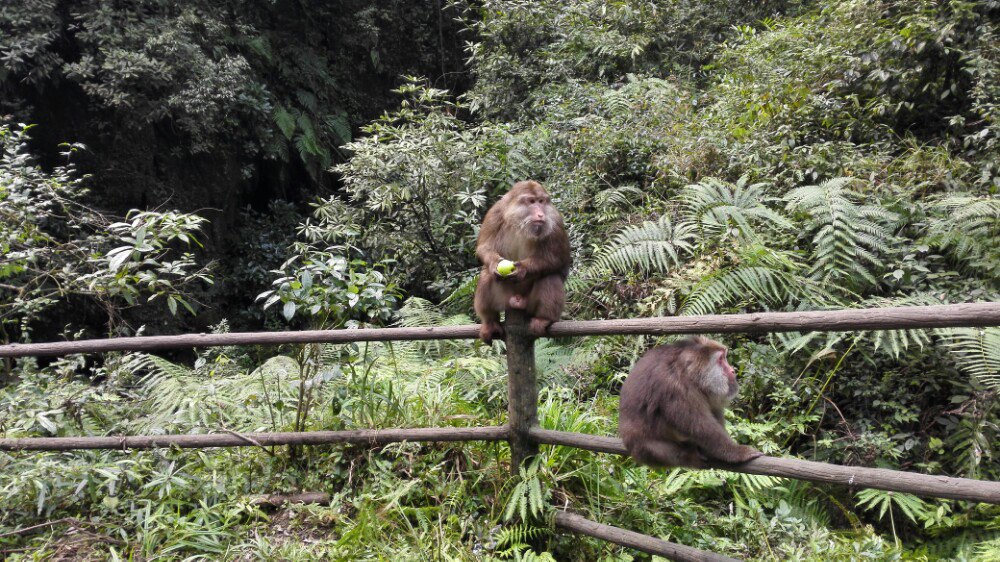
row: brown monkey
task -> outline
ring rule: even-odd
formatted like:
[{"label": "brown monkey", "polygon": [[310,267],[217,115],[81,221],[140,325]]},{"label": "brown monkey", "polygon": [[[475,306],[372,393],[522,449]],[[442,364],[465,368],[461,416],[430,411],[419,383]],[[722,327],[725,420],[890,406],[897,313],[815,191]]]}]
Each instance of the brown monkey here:
[{"label": "brown monkey", "polygon": [[[503,330],[499,321],[499,313],[509,308],[525,310],[531,316],[530,331],[537,336],[543,335],[551,324],[560,318],[565,302],[564,284],[571,264],[570,248],[562,216],[552,204],[550,196],[538,182],[528,180],[516,183],[502,198],[489,209],[482,223],[477,243],[476,254],[483,266],[476,289],[474,307],[482,322],[480,338],[489,345],[494,338],[503,337]],[[507,276],[501,276],[497,271],[497,263],[505,259],[515,262],[515,272]]]},{"label": "brown monkey", "polygon": [[647,352],[634,366],[622,387],[620,398],[619,433],[629,454],[638,462],[653,466],[677,466],[702,467],[706,459],[735,463],[742,463],[763,455],[753,447],[737,444],[725,430],[724,411],[738,390],[735,372],[726,360],[727,348],[720,343],[698,336],[670,345],[656,347]]}]

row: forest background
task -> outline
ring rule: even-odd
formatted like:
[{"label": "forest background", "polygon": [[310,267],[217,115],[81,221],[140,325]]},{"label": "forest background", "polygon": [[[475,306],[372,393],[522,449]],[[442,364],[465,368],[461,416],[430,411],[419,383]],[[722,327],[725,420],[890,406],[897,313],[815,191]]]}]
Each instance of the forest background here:
[{"label": "forest background", "polygon": [[[566,318],[581,319],[998,301],[1000,287],[1000,3],[993,0],[714,0],[343,2],[238,0],[9,0],[0,7],[0,334],[2,343],[180,332],[470,323],[476,267],[473,245],[483,212],[515,181],[531,177],[545,183],[566,218],[574,249]],[[10,560],[73,559],[349,560],[374,559],[643,560],[635,551],[552,531],[544,518],[549,505],[569,506],[593,519],[727,555],[761,560],[1000,560],[1000,508],[713,471],[649,470],[623,458],[550,447],[519,478],[510,478],[506,444],[396,445],[384,448],[340,447],[0,453],[0,554]],[[504,423],[506,389],[502,344],[442,343],[230,348],[163,355],[119,354],[5,361],[0,369],[0,434],[6,437],[297,430]],[[743,384],[729,431],[769,455],[1000,480],[1000,329],[724,337]],[[620,382],[654,338],[610,337],[539,342],[540,420],[545,428],[614,435]],[[259,493],[327,491],[330,503],[267,510],[251,501]]]}]

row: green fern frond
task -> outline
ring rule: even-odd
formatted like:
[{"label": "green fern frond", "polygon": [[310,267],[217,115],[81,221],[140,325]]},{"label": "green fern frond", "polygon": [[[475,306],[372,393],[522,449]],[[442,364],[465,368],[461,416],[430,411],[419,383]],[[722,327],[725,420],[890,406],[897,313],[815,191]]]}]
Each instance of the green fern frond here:
[{"label": "green fern frond", "polygon": [[409,297],[399,311],[400,320],[399,324],[404,327],[427,327],[441,325],[445,315],[432,303],[425,299],[417,297]]},{"label": "green fern frond", "polygon": [[735,185],[716,178],[707,178],[698,183],[686,186],[680,196],[682,203],[682,212],[688,220],[701,226],[703,232],[711,236],[721,236],[730,232],[742,240],[752,240],[758,238],[755,225],[765,225],[769,228],[782,230],[792,228],[792,222],[764,204],[773,198],[767,196],[765,189],[767,183],[758,183],[747,185],[747,179],[744,175]]},{"label": "green fern frond", "polygon": [[593,204],[598,211],[612,207],[625,207],[634,206],[643,199],[644,192],[633,184],[619,186],[613,187],[599,191],[594,195]]},{"label": "green fern frond", "polygon": [[768,490],[768,495],[784,503],[792,514],[820,526],[829,526],[831,519],[831,515],[826,502],[822,501],[823,493],[817,493],[817,489],[809,483],[795,480],[784,480],[782,485]]},{"label": "green fern frond", "polygon": [[529,514],[533,520],[539,517],[544,513],[547,506],[546,497],[542,490],[541,477],[539,473],[540,457],[534,460],[528,467],[520,467],[517,482],[511,494],[504,512],[504,521],[510,521],[516,513],[522,522],[529,521]]},{"label": "green fern frond", "polygon": [[632,225],[625,228],[613,238],[609,245],[601,249],[595,258],[594,265],[599,269],[623,273],[639,270],[648,273],[662,273],[681,263],[681,254],[690,252],[695,235],[693,227],[685,223],[674,225],[667,216],[663,215],[656,221],[647,221],[637,225]]},{"label": "green fern frond", "polygon": [[284,108],[279,105],[274,111],[273,119],[286,140],[291,140],[296,128],[296,120],[294,115]]},{"label": "green fern frond", "polygon": [[297,99],[302,106],[312,112],[317,112],[318,100],[315,94],[309,91],[298,89],[295,93]]},{"label": "green fern frond", "polygon": [[442,300],[442,305],[446,305],[451,306],[460,303],[466,305],[472,301],[478,281],[478,275],[470,273],[467,279],[454,289],[447,297]]},{"label": "green fern frond", "polygon": [[[813,332],[804,334],[797,332],[781,334],[773,334],[789,352],[794,353],[807,348],[823,350],[831,350],[843,342],[856,345],[866,342],[870,342],[874,350],[885,353],[894,358],[899,358],[906,350],[915,345],[921,348],[931,344],[931,331],[924,329],[912,329],[910,330],[883,330],[844,332]],[[859,309],[882,308],[941,304],[941,300],[930,294],[917,294],[893,298],[875,297],[862,300],[854,306]]]},{"label": "green fern frond", "polygon": [[864,197],[852,188],[864,184],[859,178],[839,177],[820,184],[800,187],[793,190],[785,197],[787,209],[807,216],[807,228],[813,232],[812,239],[813,248],[811,277],[833,284],[847,282],[853,285],[873,285],[877,283],[876,271],[885,265],[880,255],[889,254],[893,237],[887,226],[898,219],[897,215],[880,206],[858,204]]},{"label": "green fern frond", "polygon": [[930,209],[932,215],[928,221],[928,231],[927,242],[938,246],[947,251],[956,259],[974,268],[1000,274],[1000,246],[997,242],[1000,237],[1000,200],[989,196],[979,197],[965,193],[957,193],[945,196],[933,202]]},{"label": "green fern frond", "polygon": [[686,299],[680,311],[680,315],[700,315],[709,314],[725,306],[736,305],[765,304],[771,307],[780,307],[799,300],[814,300],[820,290],[814,284],[794,273],[757,265],[750,265],[716,271],[702,279]]},{"label": "green fern frond", "polygon": [[888,511],[894,507],[898,509],[913,523],[923,519],[928,514],[928,504],[920,498],[911,494],[873,489],[860,490],[856,495],[858,499],[858,507],[867,511],[878,510],[878,516],[881,520]]},{"label": "green fern frond", "polygon": [[497,533],[495,539],[495,546],[497,554],[502,557],[509,557],[517,555],[523,555],[523,551],[528,549],[528,542],[536,539],[549,531],[545,528],[525,523],[519,523],[502,528]]},{"label": "green fern frond", "polygon": [[1000,536],[993,539],[979,544],[975,546],[976,559],[984,561],[1000,561]]},{"label": "green fern frond", "polygon": [[[403,327],[418,327],[451,326],[468,324],[473,321],[466,315],[462,314],[447,316],[443,313],[440,307],[425,299],[417,297],[409,297],[399,311],[399,325]],[[411,349],[433,354],[437,356],[442,356],[465,344],[447,340],[427,340],[402,343],[395,346],[399,349]]]},{"label": "green fern frond", "polygon": [[1000,328],[994,327],[985,328],[946,328],[937,330],[937,334],[945,341],[944,345],[955,358],[959,366],[983,384],[995,390],[1000,390]]}]

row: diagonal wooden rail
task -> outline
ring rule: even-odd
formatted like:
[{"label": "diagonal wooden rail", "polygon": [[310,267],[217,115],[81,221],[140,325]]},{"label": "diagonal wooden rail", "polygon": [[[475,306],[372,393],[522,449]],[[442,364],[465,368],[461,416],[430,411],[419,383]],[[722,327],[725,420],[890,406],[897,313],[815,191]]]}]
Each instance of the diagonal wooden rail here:
[{"label": "diagonal wooden rail", "polygon": [[635,549],[640,551],[665,557],[669,559],[684,562],[739,562],[737,559],[670,542],[664,540],[589,520],[575,513],[560,511],[554,514],[554,525],[569,531],[598,538]]},{"label": "diagonal wooden rail", "polygon": [[[734,472],[791,478],[815,482],[909,493],[917,495],[1000,504],[1000,482],[915,473],[886,469],[836,465],[799,459],[764,456],[741,464],[711,463],[711,467]],[[529,430],[529,436],[540,444],[559,445],[600,452],[624,455],[628,454],[621,440],[617,438],[550,430],[534,427]]]},{"label": "diagonal wooden rail", "polygon": [[[564,321],[553,324],[548,334],[552,337],[649,334],[654,335],[709,333],[744,333],[878,330],[992,326],[1000,325],[1000,303],[980,302],[974,303],[888,308],[693,316],[682,316],[616,320]],[[240,345],[268,345],[314,343],[345,343],[367,341],[474,339],[478,337],[478,325],[459,326],[367,329],[313,330],[290,332],[256,332],[130,337],[54,342],[0,345],[0,357],[48,356],[119,351],[156,351],[168,349]]]}]

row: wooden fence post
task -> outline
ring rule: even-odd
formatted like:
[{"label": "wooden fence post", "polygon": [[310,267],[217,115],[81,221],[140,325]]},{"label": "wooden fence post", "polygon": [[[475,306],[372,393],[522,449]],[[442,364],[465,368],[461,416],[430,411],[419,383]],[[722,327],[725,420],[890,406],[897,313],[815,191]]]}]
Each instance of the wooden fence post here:
[{"label": "wooden fence post", "polygon": [[508,421],[510,429],[509,441],[511,449],[512,473],[517,476],[519,467],[527,460],[538,454],[538,445],[528,434],[530,428],[537,425],[537,404],[538,396],[534,350],[534,338],[528,330],[529,317],[522,311],[514,310],[507,310],[504,324],[508,371]]}]

